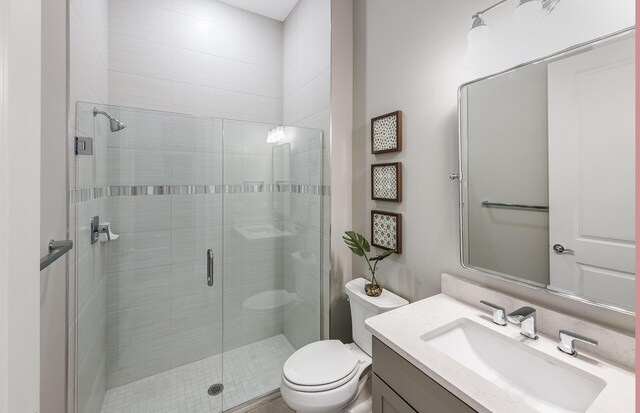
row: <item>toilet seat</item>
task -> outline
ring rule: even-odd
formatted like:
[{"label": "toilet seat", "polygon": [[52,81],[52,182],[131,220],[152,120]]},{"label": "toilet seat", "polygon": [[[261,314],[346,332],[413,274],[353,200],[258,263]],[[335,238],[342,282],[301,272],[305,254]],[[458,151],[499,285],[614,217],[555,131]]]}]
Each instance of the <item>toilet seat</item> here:
[{"label": "toilet seat", "polygon": [[[306,375],[310,370],[298,370],[297,380],[309,383],[333,380],[328,383],[316,385],[301,385],[293,382],[289,379],[292,375],[291,364],[287,366],[288,378],[285,374],[284,367],[280,389],[283,398],[290,407],[299,412],[306,413],[333,413],[340,412],[356,398],[368,376],[366,372],[372,361],[370,356],[368,355],[355,344],[344,344],[336,340],[324,340],[307,345],[300,350],[305,349],[305,353],[313,360],[320,360],[319,364],[332,365],[343,358],[349,362],[339,367],[343,369],[341,373],[334,372],[323,375],[324,379],[318,380],[318,373]],[[355,368],[345,376],[336,380],[334,379],[349,370],[350,362],[355,362]],[[299,366],[295,360],[293,366],[300,368],[308,364],[302,362]],[[347,356],[345,352],[349,352],[351,356]],[[335,344],[326,344],[330,341]]]},{"label": "toilet seat", "polygon": [[321,385],[311,386],[300,385],[292,382],[287,379],[283,374],[282,380],[290,389],[295,390],[301,392],[321,392],[331,390],[342,386],[346,383],[353,379],[355,375],[359,372],[358,365],[352,372],[348,375],[343,378],[333,382]]},{"label": "toilet seat", "polygon": [[286,385],[293,390],[304,392],[320,392],[330,390],[341,386],[348,382],[358,373],[359,359],[351,349],[338,340],[323,340],[306,345],[294,353],[284,364],[282,378]]}]

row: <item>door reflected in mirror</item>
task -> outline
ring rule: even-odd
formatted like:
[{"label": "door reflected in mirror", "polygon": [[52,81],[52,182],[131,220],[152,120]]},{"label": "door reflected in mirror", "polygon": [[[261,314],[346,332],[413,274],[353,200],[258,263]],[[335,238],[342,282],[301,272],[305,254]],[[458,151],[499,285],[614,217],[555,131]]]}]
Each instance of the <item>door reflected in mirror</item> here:
[{"label": "door reflected in mirror", "polygon": [[635,31],[631,31],[493,76],[469,83],[460,87],[461,205],[462,262],[465,267],[532,284],[624,310],[635,312]]}]

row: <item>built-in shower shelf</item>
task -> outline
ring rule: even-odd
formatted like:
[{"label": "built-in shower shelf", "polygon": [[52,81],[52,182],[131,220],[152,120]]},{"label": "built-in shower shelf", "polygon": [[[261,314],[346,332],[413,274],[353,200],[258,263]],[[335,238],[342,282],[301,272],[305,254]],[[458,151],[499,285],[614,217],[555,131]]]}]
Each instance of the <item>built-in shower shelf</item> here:
[{"label": "built-in shower shelf", "polygon": [[294,235],[294,232],[283,229],[278,229],[273,223],[256,223],[254,224],[248,224],[236,226],[233,228],[244,237],[249,240],[255,240],[284,237]]},{"label": "built-in shower shelf", "polygon": [[285,290],[268,290],[254,295],[250,297],[243,302],[243,308],[252,311],[269,311],[282,309],[287,306],[294,303],[298,299],[297,294],[289,292]]}]

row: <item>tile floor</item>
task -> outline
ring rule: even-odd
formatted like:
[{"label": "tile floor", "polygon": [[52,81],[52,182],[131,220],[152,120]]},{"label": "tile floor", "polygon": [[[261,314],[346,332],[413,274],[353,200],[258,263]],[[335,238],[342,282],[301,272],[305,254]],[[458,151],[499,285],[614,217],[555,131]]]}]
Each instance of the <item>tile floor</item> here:
[{"label": "tile floor", "polygon": [[[230,409],[278,388],[280,384],[280,372],[285,361],[295,350],[283,334],[276,336],[220,354],[164,372],[121,386],[110,389],[106,393],[101,412],[106,413],[215,413]],[[224,389],[222,396],[208,396],[207,391],[209,386],[223,380]],[[224,380],[221,376],[224,363]]]}]

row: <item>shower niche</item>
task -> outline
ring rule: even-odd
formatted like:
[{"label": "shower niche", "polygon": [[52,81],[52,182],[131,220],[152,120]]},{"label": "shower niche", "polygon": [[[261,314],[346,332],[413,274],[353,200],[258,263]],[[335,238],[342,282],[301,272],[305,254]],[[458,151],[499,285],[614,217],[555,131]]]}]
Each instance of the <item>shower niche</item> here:
[{"label": "shower niche", "polygon": [[[77,251],[71,270],[74,281],[75,390],[78,413],[139,411],[143,412],[169,411],[222,412],[279,389],[282,364],[295,350],[321,337],[321,269],[323,172],[323,131],[292,127],[80,102],[75,107],[75,134],[79,137],[92,139],[92,153],[70,156],[70,201]],[[96,216],[115,238],[103,234],[92,244],[92,218]]]}]

